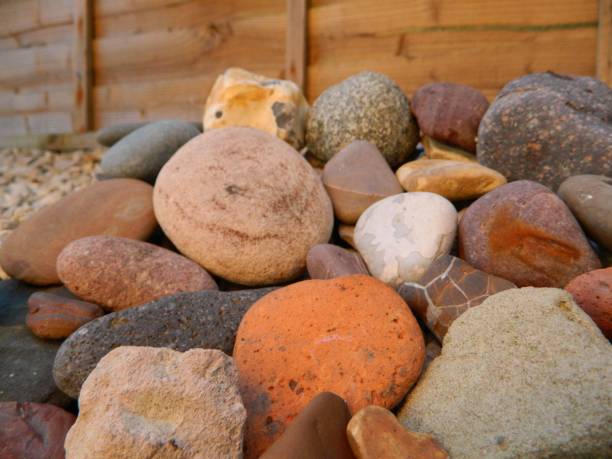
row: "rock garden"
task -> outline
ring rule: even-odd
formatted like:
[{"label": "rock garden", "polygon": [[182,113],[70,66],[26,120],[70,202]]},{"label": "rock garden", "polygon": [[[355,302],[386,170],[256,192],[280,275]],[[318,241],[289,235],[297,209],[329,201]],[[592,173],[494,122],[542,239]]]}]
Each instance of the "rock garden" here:
[{"label": "rock garden", "polygon": [[68,154],[4,152],[0,266],[8,279],[0,282],[0,459],[243,458],[283,459],[612,458],[612,89],[597,79],[547,73],[530,74],[509,82],[491,103],[477,89],[454,83],[431,83],[407,95],[386,75],[364,71],[326,89],[310,106],[296,84],[231,67],[218,77],[207,99],[201,123],[172,120],[110,126],[98,132],[99,151]]}]

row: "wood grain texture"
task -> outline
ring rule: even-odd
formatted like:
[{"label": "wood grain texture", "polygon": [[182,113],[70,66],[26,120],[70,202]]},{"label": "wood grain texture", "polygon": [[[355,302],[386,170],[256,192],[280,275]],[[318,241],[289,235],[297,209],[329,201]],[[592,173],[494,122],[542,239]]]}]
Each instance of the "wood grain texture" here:
[{"label": "wood grain texture", "polygon": [[93,76],[92,51],[92,39],[93,17],[92,0],[74,0],[74,18],[73,25],[74,29],[73,52],[73,75],[72,79],[74,86],[74,100],[72,118],[73,130],[76,132],[84,132],[92,128],[92,98]]},{"label": "wood grain texture", "polygon": [[596,63],[596,74],[598,78],[612,86],[612,0],[599,0],[599,14]]},{"label": "wood grain texture", "polygon": [[287,0],[287,25],[286,38],[285,61],[285,78],[289,79],[297,83],[300,88],[304,89],[306,81],[307,51],[307,24],[308,0]]}]

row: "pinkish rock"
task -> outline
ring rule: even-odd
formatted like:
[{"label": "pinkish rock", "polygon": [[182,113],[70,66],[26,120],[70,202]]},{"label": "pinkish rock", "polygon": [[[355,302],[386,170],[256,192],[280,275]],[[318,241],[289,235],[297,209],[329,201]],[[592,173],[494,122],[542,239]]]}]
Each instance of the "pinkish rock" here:
[{"label": "pinkish rock", "polygon": [[565,286],[565,290],[571,293],[577,303],[591,318],[609,340],[612,340],[612,267],[596,270],[585,273],[573,279]]},{"label": "pinkish rock", "polygon": [[194,262],[182,256],[152,244],[128,239],[109,236],[95,236],[77,240],[67,246],[58,257],[57,270],[62,281],[69,290],[81,298],[98,304],[110,311],[116,311],[149,302],[161,297],[178,293],[213,289],[217,289],[215,281],[204,269]]},{"label": "pinkish rock", "polygon": [[68,431],[75,421],[75,416],[54,405],[34,403],[0,402],[0,458],[5,459],[64,459],[64,441]]},{"label": "pinkish rock", "polygon": [[548,188],[536,182],[521,180],[504,185],[483,196],[468,207],[459,226],[460,257],[476,268],[508,280],[519,286],[561,287],[578,275],[600,267],[600,262],[576,220],[562,200]]},{"label": "pinkish rock", "polygon": [[347,250],[332,244],[319,244],[312,247],[308,253],[307,258],[307,267],[309,275],[313,279],[329,279],[341,276],[356,274],[369,274],[364,262],[360,255],[356,252]]}]

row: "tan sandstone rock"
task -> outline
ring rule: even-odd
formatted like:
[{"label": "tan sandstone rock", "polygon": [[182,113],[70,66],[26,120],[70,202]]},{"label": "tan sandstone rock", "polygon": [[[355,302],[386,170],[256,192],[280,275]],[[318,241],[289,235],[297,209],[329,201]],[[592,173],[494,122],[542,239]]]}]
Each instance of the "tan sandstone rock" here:
[{"label": "tan sandstone rock", "polygon": [[425,151],[425,156],[430,159],[442,159],[459,161],[470,162],[476,162],[477,160],[475,155],[469,152],[453,146],[448,145],[431,138],[431,137],[424,135],[421,141]]},{"label": "tan sandstone rock", "polygon": [[166,459],[211,458],[241,458],[246,414],[237,386],[238,375],[231,358],[217,350],[193,349],[183,353],[164,348],[136,347],[129,346],[116,348],[104,357],[84,383],[79,398],[80,412],[76,422],[69,432],[65,444],[67,459],[162,458]]},{"label": "tan sandstone rock", "polygon": [[305,271],[307,251],[314,245],[327,242],[333,228],[333,212],[332,205],[320,179],[302,156],[286,143],[271,135],[258,129],[241,127],[229,127],[209,131],[195,138],[180,149],[166,164],[158,176],[154,191],[154,209],[159,222],[166,234],[181,252],[218,276],[242,285],[265,285],[290,280]]},{"label": "tan sandstone rock", "polygon": [[304,143],[306,115],[309,109],[308,103],[297,85],[291,81],[275,79],[249,72],[239,68],[228,68],[223,74],[218,77],[206,101],[203,123],[205,130],[231,126],[247,126],[257,128],[276,136],[292,145],[295,149],[300,149]]}]

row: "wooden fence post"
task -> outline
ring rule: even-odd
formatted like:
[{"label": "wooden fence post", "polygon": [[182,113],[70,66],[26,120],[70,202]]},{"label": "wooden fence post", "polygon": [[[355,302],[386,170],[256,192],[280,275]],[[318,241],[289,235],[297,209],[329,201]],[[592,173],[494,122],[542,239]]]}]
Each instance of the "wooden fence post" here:
[{"label": "wooden fence post", "polygon": [[612,85],[612,0],[599,0],[599,12],[598,31],[597,46],[596,69],[596,77],[605,82],[609,85]]},{"label": "wooden fence post", "polygon": [[73,68],[74,95],[73,116],[73,132],[85,132],[93,129],[92,102],[92,82],[93,78],[92,59],[92,47],[93,21],[92,0],[74,0],[74,19]]},{"label": "wooden fence post", "polygon": [[292,80],[299,85],[303,92],[305,91],[306,77],[307,30],[308,0],[287,0],[287,20],[286,43],[285,72],[285,78]]}]

